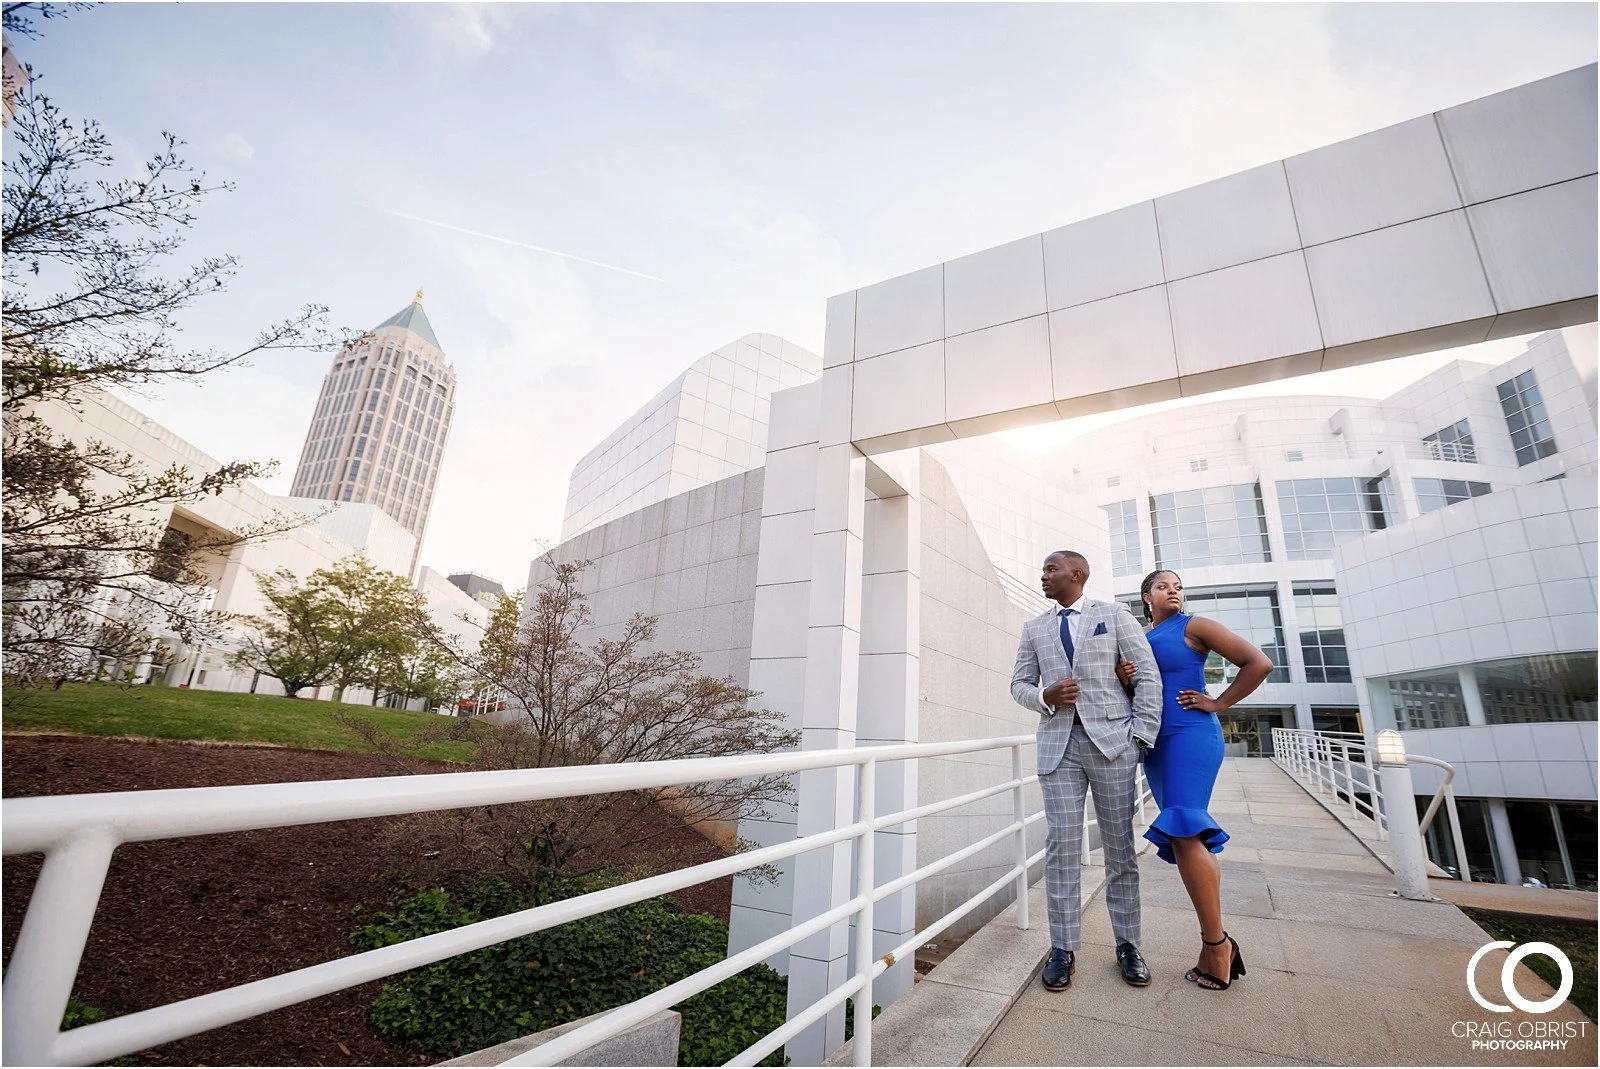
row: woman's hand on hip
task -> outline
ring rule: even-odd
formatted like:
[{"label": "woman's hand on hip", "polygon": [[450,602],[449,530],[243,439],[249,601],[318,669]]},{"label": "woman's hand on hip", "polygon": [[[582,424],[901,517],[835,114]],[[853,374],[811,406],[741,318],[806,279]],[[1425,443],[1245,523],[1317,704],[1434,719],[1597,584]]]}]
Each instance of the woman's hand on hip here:
[{"label": "woman's hand on hip", "polygon": [[1181,706],[1188,709],[1212,713],[1219,713],[1224,710],[1217,700],[1200,691],[1187,689],[1179,692],[1177,700]]}]

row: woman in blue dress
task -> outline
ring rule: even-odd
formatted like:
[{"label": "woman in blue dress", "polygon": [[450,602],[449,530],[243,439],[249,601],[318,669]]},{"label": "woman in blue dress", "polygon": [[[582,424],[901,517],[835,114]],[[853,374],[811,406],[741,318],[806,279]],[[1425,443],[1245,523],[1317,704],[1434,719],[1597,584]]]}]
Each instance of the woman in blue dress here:
[{"label": "woman in blue dress", "polygon": [[[1160,813],[1145,834],[1165,862],[1176,864],[1200,921],[1203,946],[1199,961],[1185,978],[1211,990],[1226,990],[1245,970],[1239,946],[1223,928],[1220,895],[1220,865],[1213,855],[1220,852],[1229,836],[1207,810],[1224,753],[1223,736],[1217,715],[1252,693],[1273,670],[1273,664],[1263,651],[1216,621],[1183,613],[1183,584],[1175,572],[1160,569],[1147,576],[1140,587],[1146,618],[1152,622],[1146,634],[1161,672],[1164,697],[1160,732],[1146,757],[1145,772]],[[1204,663],[1213,650],[1239,668],[1234,680],[1219,697],[1209,697],[1205,689]],[[1117,666],[1124,682],[1131,682],[1133,664],[1125,662]]]}]

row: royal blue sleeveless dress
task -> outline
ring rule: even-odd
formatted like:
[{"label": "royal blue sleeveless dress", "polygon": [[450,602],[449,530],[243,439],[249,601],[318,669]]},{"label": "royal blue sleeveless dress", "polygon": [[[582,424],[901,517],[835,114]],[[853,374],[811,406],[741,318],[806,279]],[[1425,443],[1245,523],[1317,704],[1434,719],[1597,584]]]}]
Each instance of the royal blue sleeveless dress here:
[{"label": "royal blue sleeveless dress", "polygon": [[1177,702],[1180,691],[1187,689],[1205,692],[1203,666],[1207,655],[1192,650],[1183,639],[1190,614],[1176,613],[1146,633],[1161,674],[1163,690],[1162,720],[1157,738],[1147,755],[1144,770],[1160,813],[1144,835],[1155,844],[1161,860],[1176,864],[1171,840],[1199,835],[1211,853],[1220,853],[1229,837],[1208,810],[1212,791],[1224,754],[1223,736],[1217,714],[1185,708]]}]

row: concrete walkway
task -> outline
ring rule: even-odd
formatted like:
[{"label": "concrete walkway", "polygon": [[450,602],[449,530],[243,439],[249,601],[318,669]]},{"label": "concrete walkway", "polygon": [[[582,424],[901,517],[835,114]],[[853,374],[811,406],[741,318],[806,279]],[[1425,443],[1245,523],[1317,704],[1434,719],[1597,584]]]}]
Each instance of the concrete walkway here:
[{"label": "concrete walkway", "polygon": [[[1099,899],[1087,904],[1076,981],[1066,993],[1047,993],[1032,974],[967,1062],[977,1065],[1418,1065],[1423,1064],[1596,1065],[1596,1026],[1567,1004],[1543,1015],[1489,1013],[1470,1000],[1464,979],[1468,958],[1490,938],[1451,904],[1403,901],[1393,896],[1393,877],[1352,834],[1277,766],[1264,759],[1229,759],[1220,775],[1211,810],[1233,836],[1222,856],[1225,925],[1240,944],[1249,974],[1224,993],[1203,990],[1181,978],[1200,950],[1197,923],[1175,868],[1148,853],[1142,858],[1143,951],[1156,980],[1146,989],[1125,986],[1116,968],[1108,917]],[[1564,1022],[1577,1037],[1558,1050],[1475,1050],[1462,1021],[1522,1026]],[[1494,951],[1478,967],[1479,989],[1497,1002],[1504,951]],[[1544,999],[1552,990],[1523,965],[1516,970],[1517,987],[1528,999]]]}]

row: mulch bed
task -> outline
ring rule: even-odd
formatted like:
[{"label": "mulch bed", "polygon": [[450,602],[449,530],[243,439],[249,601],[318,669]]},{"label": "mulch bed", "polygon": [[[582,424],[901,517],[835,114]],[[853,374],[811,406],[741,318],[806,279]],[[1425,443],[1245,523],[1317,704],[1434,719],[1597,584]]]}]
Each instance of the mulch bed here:
[{"label": "mulch bed", "polygon": [[[398,889],[436,882],[425,861],[398,862],[379,831],[387,821],[362,820],[123,845],[113,858],[78,974],[75,997],[113,1017],[348,955],[355,906],[384,906]],[[12,797],[384,776],[398,771],[389,757],[288,749],[57,736],[6,736],[3,746],[3,795]],[[415,1065],[433,1060],[383,1040],[368,1024],[368,1011],[383,982],[376,981],[132,1055],[129,1063],[155,1065]],[[8,960],[43,858],[39,854],[6,857],[2,875],[3,951]],[[687,889],[674,896],[686,910],[728,918],[732,880],[722,879]],[[673,850],[686,866],[722,855],[696,831],[677,827]],[[418,772],[460,770],[454,766],[418,761],[410,764]]]}]

